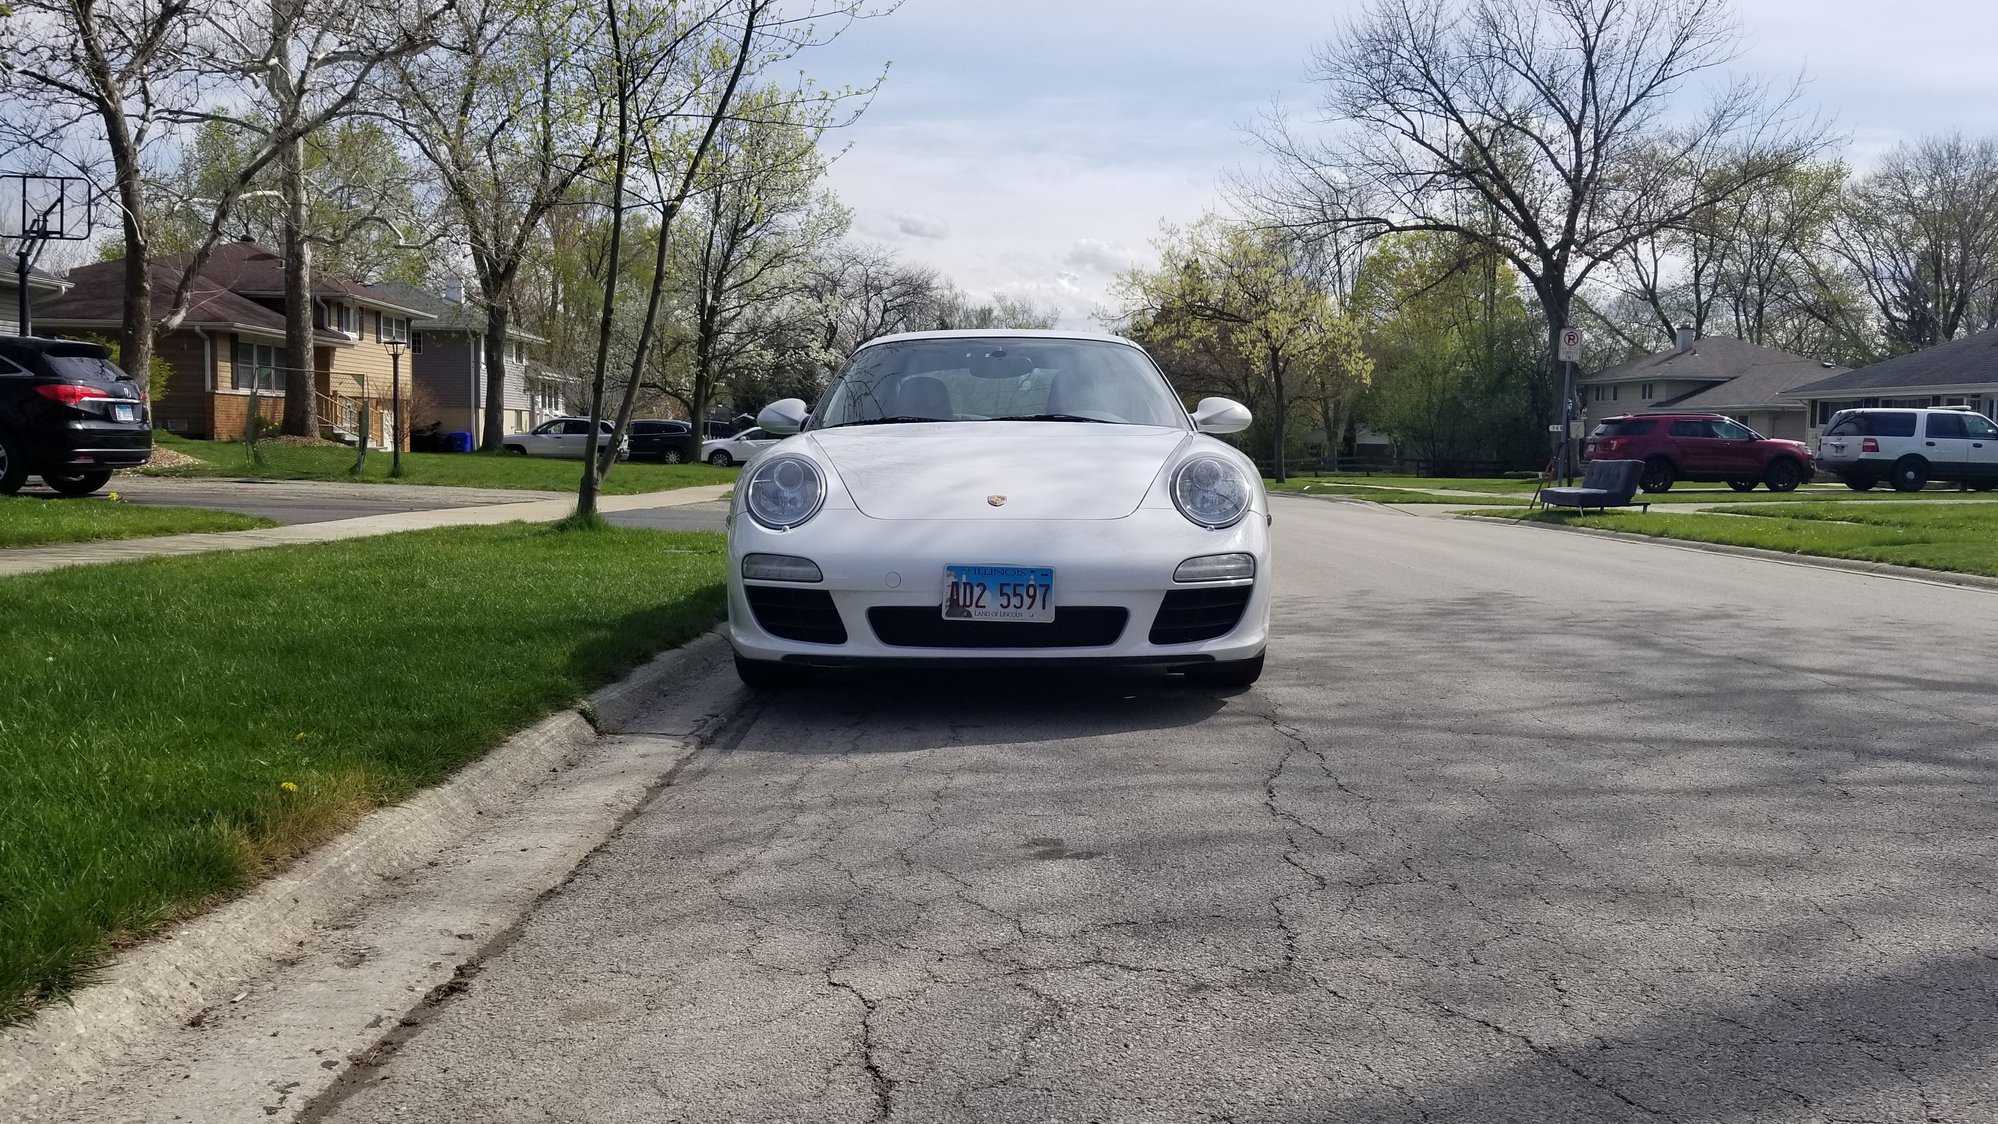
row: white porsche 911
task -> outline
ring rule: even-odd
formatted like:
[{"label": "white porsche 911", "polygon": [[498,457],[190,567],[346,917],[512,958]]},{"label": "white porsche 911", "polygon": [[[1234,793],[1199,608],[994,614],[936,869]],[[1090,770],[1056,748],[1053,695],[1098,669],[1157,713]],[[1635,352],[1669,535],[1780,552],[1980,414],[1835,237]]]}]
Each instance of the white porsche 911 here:
[{"label": "white porsche 911", "polygon": [[1205,398],[1190,415],[1145,351],[1128,340],[1102,335],[991,330],[914,333],[880,338],[856,350],[814,410],[795,398],[767,406],[757,424],[786,438],[759,453],[740,477],[729,515],[729,634],[741,678],[752,687],[785,686],[812,668],[929,665],[1011,666],[1023,663],[1158,666],[1213,685],[1246,686],[1261,675],[1269,623],[1269,503],[1253,461],[1207,434],[1237,432],[1251,423],[1248,409],[1229,399]]}]

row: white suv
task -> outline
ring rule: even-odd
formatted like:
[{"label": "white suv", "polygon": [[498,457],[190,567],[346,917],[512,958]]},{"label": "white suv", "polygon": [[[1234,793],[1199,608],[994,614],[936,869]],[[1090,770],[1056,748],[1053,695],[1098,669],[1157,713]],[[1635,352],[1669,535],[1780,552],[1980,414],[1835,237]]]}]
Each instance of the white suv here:
[{"label": "white suv", "polygon": [[1932,480],[1958,482],[1983,492],[1998,485],[1998,423],[1965,407],[1921,408],[1869,408],[1846,410],[1835,414],[1820,436],[1817,464],[1855,490],[1865,491],[1886,480],[1898,491],[1916,492]]}]

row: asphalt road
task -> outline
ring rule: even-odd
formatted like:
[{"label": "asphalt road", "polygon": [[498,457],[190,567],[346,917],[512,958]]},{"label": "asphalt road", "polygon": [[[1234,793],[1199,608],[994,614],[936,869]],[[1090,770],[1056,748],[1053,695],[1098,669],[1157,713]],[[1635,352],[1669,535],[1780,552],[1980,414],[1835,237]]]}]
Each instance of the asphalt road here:
[{"label": "asphalt road", "polygon": [[1146,678],[1100,681],[970,673],[869,683],[843,681],[754,705],[520,927],[515,940],[408,1029],[407,1040],[325,1114],[334,1121],[1246,1121],[1372,1124],[1401,1121],[1990,1121],[1998,1118],[1998,816],[1993,783],[1998,594],[1639,544],[1290,499],[1278,506],[1278,636],[1263,685],[1225,698]]}]

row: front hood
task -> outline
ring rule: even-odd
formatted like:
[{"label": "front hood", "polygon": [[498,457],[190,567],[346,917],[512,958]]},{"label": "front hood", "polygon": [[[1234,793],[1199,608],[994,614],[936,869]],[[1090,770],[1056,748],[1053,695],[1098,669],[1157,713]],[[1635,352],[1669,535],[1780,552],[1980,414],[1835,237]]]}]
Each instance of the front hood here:
[{"label": "front hood", "polygon": [[859,511],[877,519],[1115,519],[1136,511],[1170,457],[1191,436],[1187,431],[1163,427],[1051,422],[957,422],[844,427],[810,432],[810,437],[833,465]]}]

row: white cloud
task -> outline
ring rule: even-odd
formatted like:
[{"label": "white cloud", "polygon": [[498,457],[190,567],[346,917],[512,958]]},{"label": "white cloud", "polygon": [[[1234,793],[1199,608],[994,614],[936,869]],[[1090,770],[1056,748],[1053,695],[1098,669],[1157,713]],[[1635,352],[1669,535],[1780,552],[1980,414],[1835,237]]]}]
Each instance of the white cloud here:
[{"label": "white cloud", "polygon": [[899,233],[909,237],[928,240],[943,240],[950,236],[950,228],[948,223],[921,213],[911,212],[897,212],[887,215],[888,219]]},{"label": "white cloud", "polygon": [[1120,243],[1091,238],[1077,239],[1061,259],[1063,263],[1079,271],[1112,276],[1129,268],[1136,262],[1138,256]]}]

